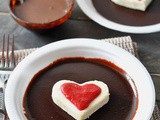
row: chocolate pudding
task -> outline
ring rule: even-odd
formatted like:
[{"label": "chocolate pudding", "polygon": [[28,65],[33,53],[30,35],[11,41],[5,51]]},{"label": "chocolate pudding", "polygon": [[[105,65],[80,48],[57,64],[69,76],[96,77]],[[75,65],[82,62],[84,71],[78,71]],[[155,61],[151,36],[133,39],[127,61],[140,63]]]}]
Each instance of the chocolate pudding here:
[{"label": "chocolate pudding", "polygon": [[115,4],[110,0],[92,0],[92,2],[95,8],[99,14],[100,14],[107,19],[112,21],[118,23],[125,25],[134,26],[143,26],[156,24],[160,23],[160,0],[153,0],[152,2],[144,12],[127,8],[120,6],[119,6]]},{"label": "chocolate pudding", "polygon": [[138,96],[136,91],[136,87],[133,85],[135,88],[131,88],[130,82],[134,83],[123,70],[112,63],[105,60],[93,58],[83,58],[68,58],[60,59],[54,62],[47,67],[38,72],[32,79],[28,87],[24,96],[23,103],[24,110],[26,117],[30,120],[53,120],[51,119],[58,120],[75,120],[73,118],[55,104],[54,103],[51,96],[52,92],[52,88],[55,83],[60,80],[64,80],[65,79],[74,81],[78,83],[82,83],[93,80],[97,80],[102,81],[108,85],[110,93],[110,98],[109,102],[93,114],[88,120],[131,120],[133,117],[135,115],[138,103]]},{"label": "chocolate pudding", "polygon": [[27,22],[32,23],[48,23],[59,19],[66,15],[69,12],[70,8],[69,4],[68,4],[67,0],[22,0],[25,2],[21,4],[19,3],[17,3],[14,7],[13,11],[16,16],[21,19]]}]

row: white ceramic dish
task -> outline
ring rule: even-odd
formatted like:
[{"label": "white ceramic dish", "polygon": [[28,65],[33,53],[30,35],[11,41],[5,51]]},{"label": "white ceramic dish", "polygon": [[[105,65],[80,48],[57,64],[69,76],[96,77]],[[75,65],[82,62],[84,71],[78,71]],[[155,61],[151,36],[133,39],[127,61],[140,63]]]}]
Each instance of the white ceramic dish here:
[{"label": "white ceramic dish", "polygon": [[77,0],[77,2],[80,7],[84,13],[88,16],[94,21],[99,24],[107,28],[112,29],[118,31],[129,33],[151,33],[160,31],[160,23],[158,24],[157,24],[146,26],[139,27],[135,26],[129,26],[116,23],[105,18],[98,13],[95,9],[91,1],[92,0]]},{"label": "white ceramic dish", "polygon": [[25,115],[24,117],[23,111],[22,102],[25,91],[32,77],[40,70],[48,65],[55,60],[60,59],[58,58],[71,57],[80,56],[92,58],[92,57],[97,58],[102,58],[111,61],[124,70],[131,76],[134,81],[138,91],[139,99],[139,103],[137,111],[134,120],[149,120],[152,114],[154,108],[155,100],[155,92],[152,80],[149,74],[143,65],[132,55],[126,51],[114,45],[101,41],[91,39],[87,39],[83,38],[81,39],[75,39],[65,40],[49,44],[37,50],[24,59],[15,69],[11,75],[7,85],[5,98],[6,108],[10,120],[25,120]]}]

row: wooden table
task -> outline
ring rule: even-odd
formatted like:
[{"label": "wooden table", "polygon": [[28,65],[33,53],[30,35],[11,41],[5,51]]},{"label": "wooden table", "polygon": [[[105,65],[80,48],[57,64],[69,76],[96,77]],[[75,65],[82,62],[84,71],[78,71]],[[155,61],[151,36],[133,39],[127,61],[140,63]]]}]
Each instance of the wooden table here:
[{"label": "wooden table", "polygon": [[82,12],[76,4],[75,7],[73,14],[69,20],[62,25],[49,32],[43,33],[44,34],[36,33],[32,32],[24,28],[19,25],[10,17],[9,10],[7,9],[7,5],[6,0],[0,0],[0,41],[1,43],[3,34],[14,34],[15,36],[15,48],[18,49],[32,48],[36,47],[40,47],[49,43],[60,40],[68,38],[97,38],[97,39],[114,37],[127,36],[131,36],[134,42],[137,42],[138,46],[138,51],[140,59],[142,62],[146,67],[150,73],[153,79],[155,85],[157,98],[156,99],[158,103],[160,109],[160,32],[156,33],[148,34],[131,34],[123,33],[104,28],[99,25],[91,20],[85,15]]}]

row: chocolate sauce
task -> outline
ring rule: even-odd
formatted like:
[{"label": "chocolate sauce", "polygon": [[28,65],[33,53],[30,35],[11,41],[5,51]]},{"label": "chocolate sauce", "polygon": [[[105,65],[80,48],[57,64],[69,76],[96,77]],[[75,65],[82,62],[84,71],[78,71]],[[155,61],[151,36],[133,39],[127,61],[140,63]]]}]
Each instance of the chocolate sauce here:
[{"label": "chocolate sauce", "polygon": [[14,10],[13,11],[17,17],[21,19],[30,23],[48,23],[59,19],[66,15],[70,9],[69,5],[68,4],[67,0],[24,0],[24,2],[25,3],[21,4],[20,3],[14,6]]},{"label": "chocolate sauce", "polygon": [[23,102],[24,111],[27,118],[30,120],[36,119],[37,120],[74,120],[73,118],[55,104],[54,103],[51,97],[52,88],[55,83],[60,80],[64,80],[65,79],[74,81],[78,83],[82,83],[93,80],[97,80],[102,81],[108,85],[110,93],[110,98],[109,102],[93,114],[88,120],[128,120],[132,119],[135,113],[137,108],[138,100],[137,94],[133,90],[137,88],[132,88],[128,81],[126,77],[127,73],[112,63],[101,59],[87,58],[65,58],[56,61],[51,64],[47,67],[37,73],[32,79],[26,91]]},{"label": "chocolate sauce", "polygon": [[143,26],[156,24],[160,23],[160,0],[153,0],[151,4],[150,4],[145,12],[140,11],[127,8],[120,6],[119,6],[115,4],[110,0],[92,0],[92,2],[95,8],[101,15],[109,20],[113,21],[114,22],[126,25],[135,26]]}]

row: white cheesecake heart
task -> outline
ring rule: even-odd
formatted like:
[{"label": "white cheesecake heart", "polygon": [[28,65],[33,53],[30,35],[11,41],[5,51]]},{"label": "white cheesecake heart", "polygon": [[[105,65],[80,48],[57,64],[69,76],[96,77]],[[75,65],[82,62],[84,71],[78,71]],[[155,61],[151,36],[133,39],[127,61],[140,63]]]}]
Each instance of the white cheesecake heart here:
[{"label": "white cheesecake heart", "polygon": [[146,9],[152,1],[153,0],[110,0],[116,4],[124,7],[133,9],[138,10],[145,11]]},{"label": "white cheesecake heart", "polygon": [[109,91],[108,86],[104,83],[100,81],[91,81],[81,84],[68,80],[60,80],[62,81],[58,81],[53,87],[52,92],[52,98],[55,104],[65,111],[70,115],[77,120],[82,120],[86,119],[90,116],[96,111],[104,105],[109,102]]}]

